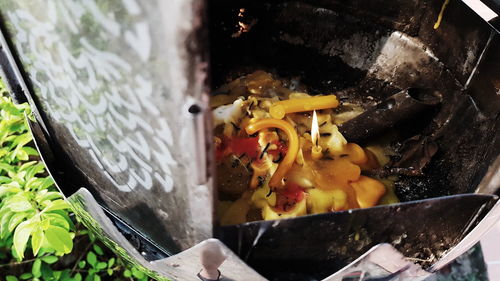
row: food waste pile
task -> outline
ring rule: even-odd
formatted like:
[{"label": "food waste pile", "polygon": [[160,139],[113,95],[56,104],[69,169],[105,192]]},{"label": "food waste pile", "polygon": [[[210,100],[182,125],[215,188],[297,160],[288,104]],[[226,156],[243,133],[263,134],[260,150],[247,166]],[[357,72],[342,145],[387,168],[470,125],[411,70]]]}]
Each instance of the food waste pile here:
[{"label": "food waste pile", "polygon": [[388,146],[378,145],[361,146],[345,138],[339,130],[339,125],[361,114],[364,110],[360,105],[339,101],[334,94],[309,95],[306,87],[294,81],[276,78],[271,74],[261,70],[226,83],[216,91],[211,101],[214,123],[214,141],[216,150],[218,199],[217,204],[217,215],[221,225],[238,224],[251,221],[280,219],[312,214],[341,211],[399,202],[394,192],[395,176],[378,177],[370,176],[369,171],[382,167],[388,163],[393,152]]}]

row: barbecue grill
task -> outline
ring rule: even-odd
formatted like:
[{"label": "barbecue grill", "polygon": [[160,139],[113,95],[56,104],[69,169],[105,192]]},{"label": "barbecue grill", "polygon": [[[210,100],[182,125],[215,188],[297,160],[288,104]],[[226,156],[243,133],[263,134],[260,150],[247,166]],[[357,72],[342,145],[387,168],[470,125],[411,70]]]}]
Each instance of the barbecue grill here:
[{"label": "barbecue grill", "polygon": [[[444,10],[441,1],[324,0],[276,1],[180,0],[143,2],[129,0],[115,2],[93,1],[50,1],[41,6],[30,1],[3,1],[1,11],[0,59],[3,77],[17,101],[29,101],[37,120],[29,123],[38,149],[58,187],[68,198],[79,217],[111,247],[159,276],[177,280],[199,280],[197,274],[209,258],[224,257],[225,261],[219,268],[223,280],[361,280],[393,274],[411,280],[423,279],[469,249],[497,220],[499,213],[497,190],[500,184],[500,118],[500,43],[496,1],[449,1]],[[354,101],[374,110],[401,93],[415,105],[421,93],[439,93],[440,102],[425,114],[406,114],[405,106],[390,106],[393,118],[407,117],[397,125],[400,145],[409,158],[394,165],[399,177],[395,190],[402,203],[274,221],[260,221],[220,227],[214,216],[214,163],[209,101],[211,92],[225,82],[261,68],[282,77],[297,79],[309,86],[313,94],[334,93],[342,100]],[[442,10],[440,27],[434,26]]]}]

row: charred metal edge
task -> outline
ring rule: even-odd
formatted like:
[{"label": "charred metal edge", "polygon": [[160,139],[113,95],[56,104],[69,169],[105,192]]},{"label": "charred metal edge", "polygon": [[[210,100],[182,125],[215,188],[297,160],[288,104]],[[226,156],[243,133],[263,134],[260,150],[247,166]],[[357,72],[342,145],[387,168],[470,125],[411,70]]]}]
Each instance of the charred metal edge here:
[{"label": "charred metal edge", "polygon": [[[348,213],[357,213],[361,215],[366,212],[370,212],[376,209],[380,211],[386,208],[389,214],[395,211],[399,212],[399,208],[405,207],[410,209],[420,204],[426,206],[431,203],[435,205],[440,202],[447,202],[446,205],[465,203],[469,202],[473,205],[466,204],[468,208],[474,206],[474,210],[471,214],[464,218],[466,220],[456,231],[461,234],[450,237],[449,243],[454,244],[441,256],[430,264],[424,265],[424,268],[431,273],[437,269],[435,264],[441,267],[450,262],[461,254],[476,242],[483,232],[481,226],[488,225],[492,225],[498,220],[499,216],[489,216],[487,222],[481,221],[486,217],[493,206],[499,206],[498,200],[498,196],[494,195],[478,194],[459,194],[436,198],[428,199],[383,206],[378,206],[366,209],[359,209],[344,212],[344,215]],[[268,230],[282,234],[284,228],[292,227],[292,230],[302,226],[300,224],[313,226],[316,223],[310,219],[318,220],[331,214],[320,214],[310,216],[291,219],[284,219],[280,221],[261,221],[253,222],[237,225],[220,227],[218,235],[215,236],[226,244],[235,252],[259,272],[264,273],[262,266],[262,262],[270,262],[272,259],[263,260],[259,258],[270,246],[271,240],[263,234]],[[257,257],[252,258],[252,262],[246,259],[250,256],[247,246],[256,247],[257,240],[262,247]],[[355,262],[370,249],[366,249],[366,251],[353,255],[350,262],[345,264],[344,269],[353,266]],[[399,251],[401,251],[408,257],[412,257],[413,254],[405,251],[404,247],[402,247],[397,243],[392,245]],[[455,249],[455,246],[460,244],[463,237],[468,237],[468,246]],[[242,228],[245,230],[251,230],[252,235],[245,237],[240,236]],[[376,246],[379,243],[389,242],[389,240],[384,241],[376,240],[372,247]],[[478,234],[471,241],[469,233],[474,233]],[[329,273],[327,268],[331,268],[331,265],[325,265],[325,269],[323,273]],[[326,275],[322,274],[314,277],[317,278],[326,278]],[[277,268],[283,261],[274,261]],[[302,274],[298,268],[294,274]],[[276,278],[284,276],[275,274],[272,276]],[[306,276],[310,270],[299,276]],[[233,244],[229,241],[241,241]],[[391,233],[386,233],[383,235],[394,235]],[[300,255],[300,259],[304,259],[304,255]],[[319,238],[314,236],[309,238],[314,239]],[[332,269],[330,274],[337,270]],[[255,257],[255,248],[254,247],[253,253]],[[285,270],[282,265],[280,270]],[[396,268],[393,272],[397,271],[400,268]],[[305,219],[309,219],[306,224]],[[411,225],[412,221],[407,223]],[[288,251],[284,254],[290,254]],[[244,237],[245,241],[241,242]],[[332,225],[332,229],[336,226]],[[408,231],[403,229],[405,233]]]},{"label": "charred metal edge", "polygon": [[144,258],[148,261],[153,261],[169,257],[173,254],[163,250],[140,232],[122,220],[112,212],[106,208],[101,207],[117,229],[132,245],[135,249],[139,251]]},{"label": "charred metal edge", "polygon": [[494,194],[498,193],[500,186],[500,154],[495,160],[488,170],[479,184],[475,192],[475,193],[482,194]]},{"label": "charred metal edge", "polygon": [[487,53],[490,48],[492,41],[497,34],[493,31],[492,31],[475,65],[464,86],[464,89],[467,90],[469,89],[471,83],[478,73],[478,69]]},{"label": "charred metal edge", "polygon": [[446,254],[428,270],[432,271],[436,271],[442,268],[451,262],[471,248],[475,244],[479,241],[481,237],[497,223],[500,219],[500,200],[492,208],[487,210],[482,209],[481,212],[488,212],[475,227],[453,248],[450,252]]},{"label": "charred metal edge", "polygon": [[[328,277],[327,277],[321,281],[340,281],[361,280],[386,281],[393,280],[396,276],[399,280],[414,281],[418,281],[423,280],[431,275],[432,273],[425,271],[419,266],[406,259],[402,253],[397,250],[391,245],[387,243],[382,243],[373,247],[364,254],[350,264]],[[382,276],[373,277],[373,279],[356,279],[355,276],[363,277],[369,271],[370,275],[377,274],[386,275]]]}]

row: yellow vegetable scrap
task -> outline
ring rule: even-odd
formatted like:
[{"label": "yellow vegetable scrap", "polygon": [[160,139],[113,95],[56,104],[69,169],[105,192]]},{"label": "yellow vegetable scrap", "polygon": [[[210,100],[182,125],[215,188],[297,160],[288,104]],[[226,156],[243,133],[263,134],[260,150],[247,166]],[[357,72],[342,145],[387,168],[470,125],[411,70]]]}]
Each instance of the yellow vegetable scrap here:
[{"label": "yellow vegetable scrap", "polygon": [[250,135],[255,133],[263,129],[272,128],[277,128],[283,130],[286,134],[288,138],[288,151],[286,155],[276,171],[271,178],[269,185],[273,188],[280,188],[284,186],[282,180],[284,176],[291,167],[296,158],[299,147],[299,142],[297,134],[294,128],[287,122],[282,120],[268,119],[263,119],[250,124],[246,128],[246,132]]},{"label": "yellow vegetable scrap", "polygon": [[306,98],[292,99],[281,101],[275,103],[271,106],[269,111],[272,117],[277,119],[281,119],[285,117],[285,114],[300,112],[311,111],[315,110],[336,108],[339,104],[339,103],[335,95],[330,95],[326,96],[308,97]]},{"label": "yellow vegetable scrap", "polygon": [[[376,206],[387,191],[386,185],[390,187],[390,181],[371,178],[361,174],[367,171],[378,168],[386,164],[386,153],[377,146],[363,147],[357,144],[348,142],[339,131],[336,124],[346,121],[349,115],[338,101],[335,95],[314,96],[287,89],[287,83],[275,79],[268,73],[259,71],[236,80],[222,87],[213,103],[214,113],[216,157],[218,165],[219,219],[221,225],[236,224],[254,220],[271,220],[296,217],[303,215],[342,211],[350,209]],[[384,196],[384,202],[394,202],[393,192],[390,188],[390,197]],[[356,108],[355,117],[360,110],[350,104],[349,108]],[[343,115],[337,120],[337,112]],[[340,111],[333,110],[340,105]]]},{"label": "yellow vegetable scrap", "polygon": [[351,183],[352,188],[356,191],[356,198],[359,205],[362,208],[372,207],[376,205],[380,198],[385,194],[386,190],[384,185],[379,181],[365,176],[361,176],[357,181]]},{"label": "yellow vegetable scrap", "polygon": [[246,222],[246,217],[248,212],[250,208],[250,202],[248,196],[243,196],[243,197],[235,201],[226,211],[221,218],[219,222],[223,225],[225,225],[240,224]]},{"label": "yellow vegetable scrap", "polygon": [[443,16],[446,8],[449,3],[450,0],[445,0],[442,5],[440,12],[438,15],[438,17],[433,27],[434,29],[438,29],[442,21]]},{"label": "yellow vegetable scrap", "polygon": [[326,190],[316,189],[312,189],[308,191],[309,197],[307,201],[307,206],[310,214],[317,214],[329,212],[334,211],[339,211],[348,209],[347,200],[347,193],[339,189]]}]

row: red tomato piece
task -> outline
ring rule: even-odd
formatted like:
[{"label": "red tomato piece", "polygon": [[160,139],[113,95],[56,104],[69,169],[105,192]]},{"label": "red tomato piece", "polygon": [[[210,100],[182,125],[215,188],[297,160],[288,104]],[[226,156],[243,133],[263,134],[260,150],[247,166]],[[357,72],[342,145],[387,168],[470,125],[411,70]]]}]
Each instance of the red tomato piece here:
[{"label": "red tomato piece", "polygon": [[260,147],[258,141],[258,137],[249,137],[247,138],[232,138],[230,141],[230,145],[231,151],[234,155],[240,156],[244,154],[253,160],[257,159],[259,157],[260,153]]},{"label": "red tomato piece", "polygon": [[288,211],[294,207],[294,205],[304,199],[304,190],[298,185],[294,183],[289,183],[284,189],[277,191],[277,196],[276,209],[283,211]]}]

